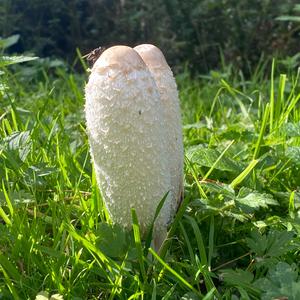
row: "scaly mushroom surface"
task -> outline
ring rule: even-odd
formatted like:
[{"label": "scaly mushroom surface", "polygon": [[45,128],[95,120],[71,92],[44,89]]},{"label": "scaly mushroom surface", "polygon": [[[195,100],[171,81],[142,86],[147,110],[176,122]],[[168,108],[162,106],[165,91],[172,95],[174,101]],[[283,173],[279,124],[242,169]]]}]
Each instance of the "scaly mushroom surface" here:
[{"label": "scaly mushroom surface", "polygon": [[[142,233],[146,232],[154,218],[155,211],[162,197],[170,190],[171,182],[167,149],[168,132],[165,128],[165,124],[161,99],[155,82],[147,66],[135,50],[126,46],[115,46],[104,51],[93,66],[85,91],[86,104],[85,109],[87,131],[98,184],[110,215],[113,222],[121,225],[126,228],[131,228],[132,221],[131,216],[131,208],[135,208],[139,221]],[[154,233],[154,240],[161,240],[160,236],[165,236],[168,223],[171,218],[171,196],[168,196],[155,224]]]},{"label": "scaly mushroom surface", "polygon": [[181,120],[180,105],[176,81],[170,68],[161,50],[155,46],[150,44],[141,44],[133,49],[138,52],[149,69],[157,85],[160,94],[167,133],[167,146],[166,150],[168,154],[171,179],[171,194],[172,198],[171,205],[171,215],[174,215],[183,197],[183,162],[184,154],[182,134],[182,127]]}]

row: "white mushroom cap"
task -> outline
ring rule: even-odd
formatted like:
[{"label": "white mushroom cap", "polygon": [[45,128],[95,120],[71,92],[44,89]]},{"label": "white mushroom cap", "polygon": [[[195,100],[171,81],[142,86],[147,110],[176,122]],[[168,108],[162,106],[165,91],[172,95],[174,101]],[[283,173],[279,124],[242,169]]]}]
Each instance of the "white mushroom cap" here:
[{"label": "white mushroom cap", "polygon": [[96,70],[102,72],[108,69],[115,69],[127,73],[133,70],[141,70],[145,68],[143,61],[140,56],[136,55],[136,53],[130,47],[126,46],[114,46],[105,50],[97,60],[93,66],[92,72]]},{"label": "white mushroom cap", "polygon": [[[130,228],[132,223],[131,218],[131,207],[136,209],[142,232],[144,234],[153,220],[157,206],[162,198],[170,188],[170,173],[168,167],[168,160],[166,150],[166,132],[162,124],[163,120],[161,100],[157,87],[147,67],[139,55],[132,48],[124,46],[116,46],[108,49],[99,57],[92,69],[85,91],[86,102],[85,106],[86,122],[92,158],[94,163],[98,183],[108,210],[113,221],[125,227]],[[165,231],[170,217],[170,196],[163,207],[155,225],[155,232]]]},{"label": "white mushroom cap", "polygon": [[139,53],[143,60],[145,62],[149,69],[154,70],[152,69],[158,68],[162,70],[170,70],[170,68],[166,61],[166,60],[161,50],[157,47],[151,44],[142,44],[135,47],[134,50]]},{"label": "white mushroom cap", "polygon": [[171,70],[161,50],[155,46],[150,44],[143,44],[134,48],[142,58],[148,67],[158,87],[163,107],[163,112],[166,123],[165,125],[168,132],[167,135],[167,147],[166,152],[168,153],[171,178],[172,208],[171,214],[174,214],[183,196],[183,159],[184,155],[182,135],[182,130],[180,108],[179,98],[175,79]]}]

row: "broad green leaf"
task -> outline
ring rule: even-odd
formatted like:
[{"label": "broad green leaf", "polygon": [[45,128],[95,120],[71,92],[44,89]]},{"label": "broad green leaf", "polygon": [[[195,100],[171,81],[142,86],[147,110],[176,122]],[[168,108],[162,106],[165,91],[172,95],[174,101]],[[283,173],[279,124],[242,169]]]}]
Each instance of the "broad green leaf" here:
[{"label": "broad green leaf", "polygon": [[296,22],[300,22],[300,16],[296,16],[282,15],[284,16],[277,17],[276,20],[283,21]]},{"label": "broad green leaf", "polygon": [[124,230],[120,226],[107,224],[108,223],[100,223],[95,233],[96,237],[96,244],[99,249],[106,255],[110,257],[122,257],[125,255],[128,248],[128,242],[126,234]]},{"label": "broad green leaf", "polygon": [[221,277],[224,281],[225,283],[229,284],[234,285],[242,283],[250,284],[253,280],[254,279],[254,275],[251,272],[240,269],[233,270],[231,269],[226,269],[221,271]]},{"label": "broad green leaf", "polygon": [[264,259],[269,258],[273,258],[273,257],[277,258],[295,248],[297,246],[291,244],[292,238],[293,240],[294,233],[289,231],[271,231],[267,234],[262,235],[256,230],[251,231],[251,238],[245,238],[249,248],[254,252],[259,262],[262,264]]},{"label": "broad green leaf", "polygon": [[266,208],[270,205],[279,205],[277,201],[269,194],[262,194],[247,188],[242,187],[239,192],[239,193],[235,199],[235,200],[237,204],[241,209],[247,213],[251,213],[256,210],[260,208]]},{"label": "broad green leaf", "polygon": [[14,35],[10,36],[6,38],[0,38],[0,49],[4,49],[8,48],[13,45],[17,43],[20,37],[19,33]]},{"label": "broad green leaf", "polygon": [[[282,201],[283,201],[287,204],[289,204],[290,200],[291,194],[290,192],[278,192],[274,193],[275,196]],[[294,192],[294,202],[293,204],[295,209],[298,210],[300,207],[300,193],[299,191],[295,191],[297,192]]]},{"label": "broad green leaf", "polygon": [[[186,154],[188,159],[193,163],[197,164],[201,166],[209,167],[209,168],[213,166],[221,154],[222,151],[221,151],[214,149],[209,149],[201,145],[197,145],[192,147],[188,149]],[[235,173],[239,172],[242,168],[241,167],[238,163],[225,154],[215,166],[215,169],[232,172]]]},{"label": "broad green leaf", "polygon": [[42,177],[47,176],[51,174],[56,173],[58,171],[55,167],[51,167],[49,166],[45,163],[38,163],[40,164],[33,165],[28,168],[33,171],[35,175],[35,176]]},{"label": "broad green leaf", "polygon": [[283,125],[281,129],[282,133],[286,134],[289,137],[300,137],[300,122],[292,123],[290,122]]},{"label": "broad green leaf", "polygon": [[24,131],[22,132],[14,132],[10,135],[4,138],[0,143],[0,163],[1,160],[5,163],[7,167],[14,170],[16,173],[20,173],[22,167],[27,157],[31,150],[32,142],[29,131]]},{"label": "broad green leaf", "polygon": [[201,185],[207,188],[209,192],[213,192],[215,193],[222,194],[225,196],[232,198],[235,196],[235,192],[233,188],[230,185],[222,183],[223,182],[215,182],[211,180],[203,180],[199,183],[201,183]]},{"label": "broad green leaf", "polygon": [[269,270],[266,278],[262,278],[257,280],[254,284],[263,291],[262,298],[263,300],[276,299],[283,299],[296,300],[300,299],[300,289],[299,270],[296,265],[290,265],[285,262],[279,262],[276,266]]},{"label": "broad green leaf", "polygon": [[3,139],[3,141],[2,145],[4,145],[7,150],[7,152],[17,152],[20,160],[24,162],[28,155],[31,149],[32,142],[29,131],[22,131],[20,132],[15,132]]},{"label": "broad green leaf", "polygon": [[[16,205],[19,204],[27,204],[35,202],[33,195],[23,190],[19,190],[21,191],[11,191],[9,194],[9,198],[12,203]],[[5,205],[5,198],[3,192],[0,192],[0,205]]]},{"label": "broad green leaf", "polygon": [[225,269],[220,272],[220,275],[223,280],[227,285],[237,287],[241,287],[246,291],[254,295],[259,295],[259,290],[252,284],[254,277],[253,273],[240,269],[233,270],[231,269]]},{"label": "broad green leaf", "polygon": [[300,163],[300,146],[291,146],[289,147],[288,147],[286,151],[286,155],[291,161],[297,165],[299,165]]},{"label": "broad green leaf", "polygon": [[20,56],[0,56],[0,68],[10,65],[14,64],[23,63],[21,62],[26,62],[38,59],[38,57]]}]

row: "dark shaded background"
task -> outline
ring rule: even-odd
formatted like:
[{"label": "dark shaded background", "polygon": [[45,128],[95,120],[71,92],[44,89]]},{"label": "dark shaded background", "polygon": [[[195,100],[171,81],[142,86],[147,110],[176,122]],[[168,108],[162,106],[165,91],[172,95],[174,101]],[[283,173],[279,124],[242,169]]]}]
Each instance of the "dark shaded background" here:
[{"label": "dark shaded background", "polygon": [[84,54],[99,46],[108,46],[116,44],[124,44],[132,46],[146,42],[155,44],[161,48],[166,55],[169,63],[180,71],[185,63],[189,63],[189,69],[198,73],[206,73],[213,68],[219,68],[223,57],[227,63],[231,63],[247,73],[257,64],[262,53],[266,56],[281,56],[294,55],[300,51],[299,22],[284,22],[275,19],[280,15],[294,15],[293,7],[299,1],[293,0],[278,1],[262,0],[191,0],[187,1],[173,0],[154,0],[150,1],[138,0],[54,0],[50,1],[34,0],[2,0],[0,4],[0,35],[6,37],[16,33],[21,35],[20,41],[9,51],[16,52],[30,51],[42,57],[49,56],[56,56],[72,62],[76,55],[76,46]]}]

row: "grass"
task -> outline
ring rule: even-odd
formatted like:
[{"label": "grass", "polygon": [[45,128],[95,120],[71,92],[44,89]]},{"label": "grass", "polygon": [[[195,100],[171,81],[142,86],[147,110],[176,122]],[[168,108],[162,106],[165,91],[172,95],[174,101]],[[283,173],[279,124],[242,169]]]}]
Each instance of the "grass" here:
[{"label": "grass", "polygon": [[128,233],[111,223],[96,184],[95,175],[91,164],[83,114],[84,99],[83,94],[85,75],[77,75],[61,62],[44,59],[7,69],[2,66],[0,99],[0,299],[71,299],[270,299],[285,296],[289,299],[300,299],[299,251],[300,241],[300,174],[300,145],[299,74],[294,70],[289,70],[287,75],[279,73],[281,66],[273,63],[272,70],[257,68],[251,80],[245,80],[241,73],[233,72],[229,67],[220,72],[213,72],[204,78],[190,79],[188,72],[178,75],[182,111],[185,152],[185,199],[169,231],[168,239],[159,255],[149,247],[149,241],[141,241],[139,234],[138,217],[133,209],[133,231]]}]

